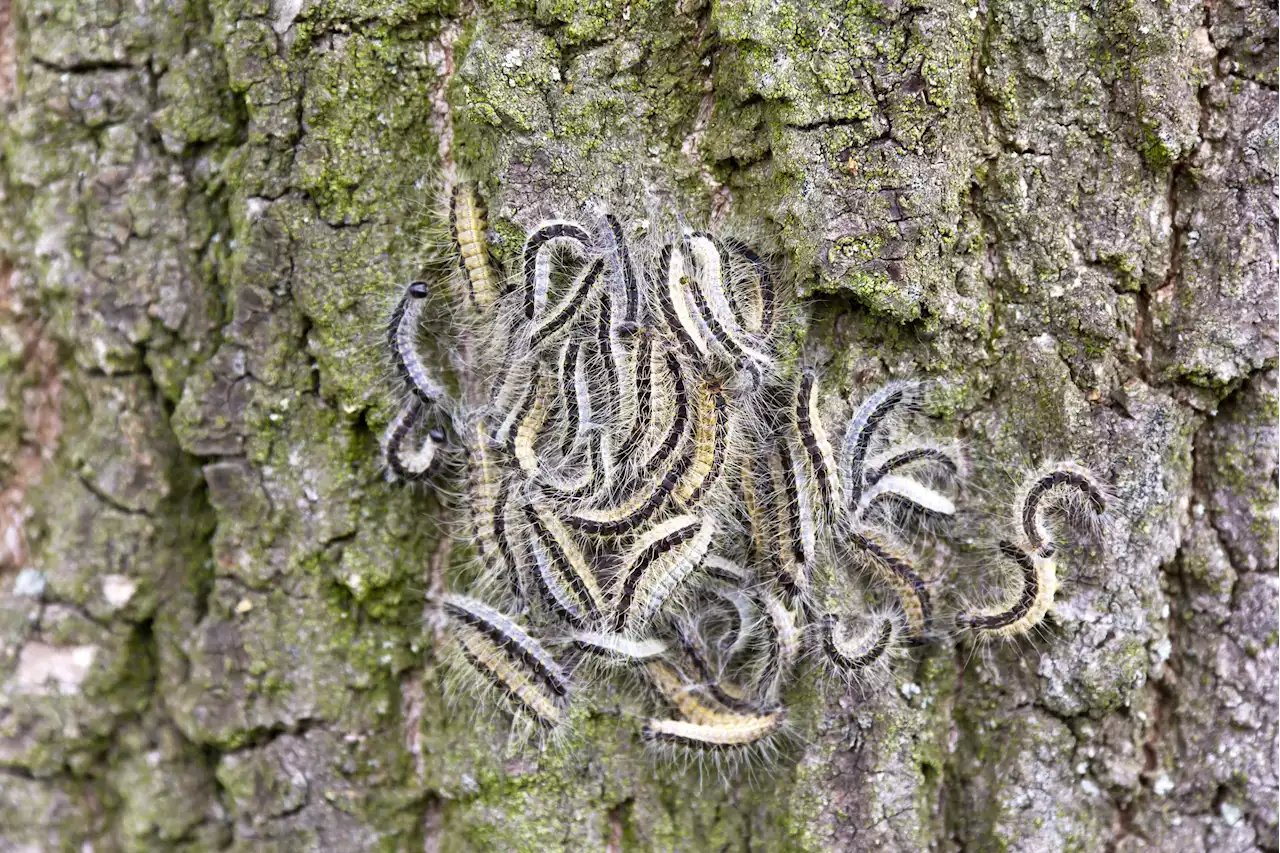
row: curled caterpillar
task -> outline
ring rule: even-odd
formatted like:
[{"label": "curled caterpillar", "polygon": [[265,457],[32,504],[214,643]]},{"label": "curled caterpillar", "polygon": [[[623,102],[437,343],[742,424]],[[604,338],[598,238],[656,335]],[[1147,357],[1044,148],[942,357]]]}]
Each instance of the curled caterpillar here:
[{"label": "curled caterpillar", "polygon": [[997,549],[1004,567],[1012,567],[1005,590],[999,598],[956,616],[957,625],[971,631],[980,639],[1013,638],[1026,634],[1037,626],[1052,609],[1059,585],[1057,557],[1060,521],[1090,528],[1097,524],[1107,512],[1108,499],[1102,483],[1088,470],[1070,463],[1057,463],[1046,466],[1027,477],[1018,491],[1013,508],[1019,536],[1001,541]]}]

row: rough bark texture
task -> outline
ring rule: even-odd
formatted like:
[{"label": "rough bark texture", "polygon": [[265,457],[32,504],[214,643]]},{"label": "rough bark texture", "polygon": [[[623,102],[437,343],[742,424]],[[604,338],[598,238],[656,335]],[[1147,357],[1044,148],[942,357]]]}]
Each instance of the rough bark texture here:
[{"label": "rough bark texture", "polygon": [[[21,0],[0,14],[0,193],[0,851],[477,850],[1275,851],[1277,847],[1276,12],[1265,0],[933,0],[642,2],[546,0],[461,6],[432,0]],[[1111,479],[1124,505],[1102,548],[1078,552],[1051,629],[1035,641],[978,653],[941,643],[898,672],[897,687],[823,707],[801,694],[809,742],[750,786],[725,787],[651,764],[631,723],[601,716],[575,753],[516,757],[503,750],[503,721],[444,705],[422,593],[438,553],[431,496],[385,482],[375,436],[393,413],[377,330],[399,283],[420,272],[433,232],[435,176],[454,162],[481,181],[502,256],[537,217],[600,197],[629,217],[667,211],[726,216],[775,240],[815,307],[807,346],[854,390],[903,374],[937,379],[936,417],[982,456],[978,495],[996,513],[1013,466],[1055,457],[1081,458]],[[932,572],[939,588],[964,579],[944,560]]]}]

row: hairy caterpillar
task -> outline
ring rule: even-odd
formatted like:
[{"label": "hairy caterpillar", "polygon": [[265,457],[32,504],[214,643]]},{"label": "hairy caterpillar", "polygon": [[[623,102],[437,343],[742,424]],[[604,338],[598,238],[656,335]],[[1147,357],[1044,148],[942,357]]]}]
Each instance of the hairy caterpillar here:
[{"label": "hairy caterpillar", "polygon": [[451,636],[467,666],[495,687],[498,692],[545,725],[554,726],[564,722],[569,683],[566,674],[537,641],[507,616],[477,600],[460,595],[447,595],[443,600],[443,608],[453,628]]},{"label": "hairy caterpillar", "polygon": [[1108,505],[1104,488],[1093,474],[1082,467],[1067,463],[1053,463],[1025,478],[1015,497],[1013,516],[1017,521],[1020,538],[1001,540],[997,549],[1003,561],[1013,567],[1012,582],[1000,599],[959,615],[956,620],[958,626],[971,630],[979,639],[1012,638],[1028,633],[1040,623],[1052,608],[1059,584],[1057,573],[1057,534],[1050,514],[1055,513],[1074,523],[1090,526],[1103,516]]}]

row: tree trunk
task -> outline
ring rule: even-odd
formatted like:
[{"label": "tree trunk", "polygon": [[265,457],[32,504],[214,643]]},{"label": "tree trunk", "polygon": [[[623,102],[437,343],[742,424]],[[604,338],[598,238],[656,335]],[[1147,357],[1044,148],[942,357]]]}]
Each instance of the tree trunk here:
[{"label": "tree trunk", "polygon": [[[528,3],[71,0],[1,0],[0,95],[4,102],[0,298],[0,851],[441,850],[1277,851],[1277,14],[1263,0],[898,2]],[[858,397],[891,375],[934,379],[939,430],[963,436],[979,464],[971,505],[1004,513],[1011,471],[1051,458],[1076,458],[1102,472],[1124,504],[1098,548],[1073,551],[1056,611],[1035,639],[978,649],[949,638],[915,653],[886,688],[832,702],[798,697],[802,743],[738,784],[650,759],[631,720],[601,716],[574,753],[514,750],[502,716],[446,699],[423,593],[443,562],[435,497],[386,481],[376,439],[396,409],[380,333],[399,287],[433,263],[441,175],[473,176],[489,206],[494,254],[510,263],[525,227],[598,198],[623,215],[735,221],[778,246],[811,311],[806,351]],[[940,559],[929,579],[939,592],[973,580],[970,568]]]}]

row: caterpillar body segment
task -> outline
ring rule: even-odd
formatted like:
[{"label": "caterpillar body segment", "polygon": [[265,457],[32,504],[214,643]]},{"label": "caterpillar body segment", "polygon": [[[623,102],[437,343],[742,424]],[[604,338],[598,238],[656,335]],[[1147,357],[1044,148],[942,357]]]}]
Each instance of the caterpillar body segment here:
[{"label": "caterpillar body segment", "polygon": [[603,260],[597,257],[574,282],[564,300],[552,309],[535,324],[530,334],[530,347],[536,350],[568,328],[589,301],[600,278],[603,271]]},{"label": "caterpillar body segment", "polygon": [[653,335],[646,329],[640,329],[636,336],[632,378],[629,388],[631,399],[629,407],[633,414],[626,438],[620,448],[619,455],[621,461],[625,466],[636,452],[644,437],[652,416],[654,391],[653,384],[653,366],[652,361]]},{"label": "caterpillar body segment", "polygon": [[492,266],[485,234],[487,228],[486,211],[472,184],[463,183],[454,187],[450,194],[449,215],[451,235],[458,257],[459,267],[471,305],[479,311],[486,312],[492,309],[499,296],[500,290],[497,278]]},{"label": "caterpillar body segment", "polygon": [[769,470],[772,492],[771,509],[773,538],[772,561],[776,581],[791,601],[808,596],[810,592],[810,563],[807,557],[805,545],[805,526],[802,516],[801,497],[795,475],[795,468],[787,440],[779,440],[774,443],[769,459]]},{"label": "caterpillar body segment", "polygon": [[514,440],[519,421],[527,414],[528,410],[534,403],[536,387],[536,382],[532,377],[532,371],[525,371],[526,381],[519,383],[510,397],[507,408],[495,412],[498,418],[491,437],[495,447],[506,449],[509,454],[514,454]]},{"label": "caterpillar body segment", "polygon": [[619,634],[607,632],[577,631],[570,635],[570,640],[581,651],[600,656],[611,662],[632,663],[642,663],[658,659],[668,652],[669,646],[664,640],[650,638],[634,638]]},{"label": "caterpillar body segment", "polygon": [[726,583],[733,587],[742,587],[746,585],[749,576],[746,570],[739,564],[722,556],[715,554],[708,554],[704,560],[704,567],[709,578]]},{"label": "caterpillar body segment", "polygon": [[537,381],[534,392],[530,396],[530,403],[523,416],[518,419],[516,430],[512,438],[512,453],[522,471],[530,477],[538,477],[540,467],[536,446],[543,433],[551,409],[553,397],[552,386],[553,376],[545,372]]},{"label": "caterpillar body segment", "polygon": [[591,437],[579,446],[577,454],[570,459],[562,458],[559,466],[541,468],[537,479],[538,493],[559,505],[575,506],[581,501],[588,498],[599,488],[602,475],[598,474],[600,465],[595,444],[599,437]]},{"label": "caterpillar body segment", "polygon": [[530,547],[535,557],[536,573],[540,586],[549,603],[577,628],[590,629],[599,623],[606,605],[605,599],[590,563],[567,529],[549,509],[535,502],[525,505],[524,512],[530,528]]},{"label": "caterpillar body segment", "polygon": [[662,439],[643,460],[642,467],[644,471],[651,471],[665,464],[670,454],[674,452],[684,434],[691,415],[689,389],[684,368],[674,351],[667,351],[663,360],[667,376],[671,384],[673,403],[671,417],[662,433]]},{"label": "caterpillar body segment", "polygon": [[596,339],[597,369],[602,378],[603,404],[600,408],[602,422],[610,424],[618,411],[622,396],[621,382],[628,369],[619,344],[617,353],[614,347],[615,340],[611,333],[613,314],[612,301],[607,290],[603,290],[598,297],[598,311],[596,317]]},{"label": "caterpillar body segment", "polygon": [[684,254],[677,248],[669,245],[663,248],[660,270],[661,285],[658,289],[660,307],[663,319],[670,334],[675,338],[684,354],[695,363],[706,363],[710,358],[710,348],[700,326],[690,309],[687,291],[688,274]]},{"label": "caterpillar body segment", "polygon": [[750,713],[759,710],[745,698],[742,690],[731,684],[722,684],[726,674],[713,664],[708,650],[704,645],[695,628],[686,622],[677,619],[675,629],[677,638],[687,660],[700,679],[699,685],[713,701],[723,708],[740,713]]},{"label": "caterpillar body segment", "polygon": [[576,354],[573,377],[573,388],[578,420],[578,435],[595,430],[596,426],[595,418],[597,413],[592,386],[589,352],[586,347],[579,347]]},{"label": "caterpillar body segment", "polygon": [[675,490],[683,481],[694,462],[696,448],[691,446],[671,460],[667,469],[649,477],[642,486],[629,494],[625,503],[598,508],[588,508],[569,513],[565,520],[569,526],[584,533],[602,536],[616,536],[626,534],[649,521],[663,506]]},{"label": "caterpillar body segment", "polygon": [[998,600],[960,614],[955,621],[961,628],[968,629],[979,639],[1015,638],[1029,632],[1039,625],[1053,606],[1059,585],[1057,561],[1059,517],[1086,528],[1098,524],[1107,511],[1109,499],[1104,485],[1091,471],[1072,463],[1054,463],[1043,467],[1025,479],[1015,498],[1014,513],[1020,537],[999,542],[999,552],[1008,577],[1003,595]]},{"label": "caterpillar body segment", "polygon": [[818,548],[818,516],[815,504],[820,498],[816,490],[810,484],[808,467],[804,463],[803,448],[789,446],[790,442],[783,442],[785,448],[784,462],[789,462],[792,470],[791,481],[795,501],[791,504],[794,515],[793,529],[798,531],[799,537],[793,545],[793,554],[806,566],[812,566],[816,563]]},{"label": "caterpillar body segment", "polygon": [[[706,592],[710,593],[697,609],[690,607],[690,613],[697,613],[694,623],[699,635],[706,637],[719,671],[725,672],[732,671],[739,658],[746,655],[757,638],[760,620],[759,609],[753,596],[743,589],[740,582],[713,583]],[[713,556],[709,555],[703,562],[708,577],[714,580],[718,577],[712,562]]]},{"label": "caterpillar body segment", "polygon": [[713,699],[706,695],[700,685],[688,681],[683,673],[676,667],[664,660],[655,660],[645,665],[645,672],[650,684],[661,698],[684,719],[696,722],[704,722],[711,721],[717,713],[725,711]]},{"label": "caterpillar body segment", "polygon": [[636,538],[624,556],[615,586],[612,605],[614,631],[633,634],[646,628],[651,619],[699,566],[708,549],[716,527],[709,516],[680,515],[656,526],[651,531]]},{"label": "caterpillar body segment", "polygon": [[611,272],[611,278],[615,283],[614,291],[620,297],[619,304],[622,309],[621,318],[624,324],[636,324],[640,321],[642,306],[638,275],[632,262],[630,249],[621,225],[617,218],[611,214],[605,213],[600,216],[601,225],[598,229],[598,243],[605,256]]},{"label": "caterpillar body segment", "polygon": [[725,394],[719,387],[704,384],[699,393],[697,425],[694,432],[692,461],[674,493],[675,500],[686,510],[695,508],[723,473],[731,439],[732,426]]},{"label": "caterpillar body segment", "polygon": [[567,675],[546,650],[512,619],[478,600],[458,595],[445,595],[442,606],[452,628],[451,637],[466,664],[515,706],[529,714],[543,726],[554,727],[564,722],[570,686]]},{"label": "caterpillar body segment", "polygon": [[894,382],[885,386],[866,399],[855,411],[846,428],[842,444],[839,475],[843,486],[845,507],[852,513],[859,506],[864,486],[864,467],[877,439],[884,431],[887,422],[896,414],[910,409],[916,402],[921,391],[917,382]]},{"label": "caterpillar body segment", "polygon": [[879,503],[890,507],[901,506],[939,517],[953,517],[956,512],[956,506],[949,497],[913,479],[892,474],[879,477],[874,484],[863,492],[858,509],[858,516],[864,516]]},{"label": "caterpillar body segment", "polygon": [[770,551],[769,532],[773,520],[766,517],[766,502],[761,496],[759,471],[761,466],[757,455],[748,451],[743,453],[740,459],[739,476],[739,492],[748,526],[749,536],[749,554],[756,559],[763,558]]},{"label": "caterpillar body segment", "polygon": [[424,430],[427,411],[425,405],[414,399],[410,404],[403,408],[389,426],[384,441],[384,453],[388,467],[397,478],[405,482],[413,482],[429,479],[439,472],[442,466],[447,439],[443,430],[438,427],[429,427]]},{"label": "caterpillar body segment", "polygon": [[758,679],[761,694],[768,702],[777,702],[800,655],[802,639],[796,616],[796,612],[777,596],[765,592],[762,599],[763,609],[767,618],[766,645],[763,668]]},{"label": "caterpillar body segment", "polygon": [[1027,479],[1019,490],[1014,505],[1014,511],[1029,551],[1040,557],[1052,557],[1056,550],[1055,533],[1050,517],[1051,512],[1061,513],[1069,520],[1087,526],[1095,525],[1107,510],[1107,497],[1103,486],[1093,474],[1081,466],[1068,463],[1047,465]]},{"label": "caterpillar body segment", "polygon": [[561,457],[568,457],[581,438],[583,424],[576,386],[578,354],[581,344],[578,340],[570,339],[565,342],[557,358],[558,389],[560,410],[564,421],[561,448]]},{"label": "caterpillar body segment", "polygon": [[675,720],[651,719],[646,722],[641,735],[646,741],[672,744],[691,749],[707,751],[735,750],[752,748],[777,734],[785,722],[786,710],[779,709],[765,713],[753,715],[723,714],[709,722],[697,723]]},{"label": "caterpillar body segment", "polygon": [[1042,557],[1027,552],[1009,540],[999,542],[1000,555],[1015,568],[1014,582],[1001,600],[959,615],[956,621],[960,627],[971,631],[980,639],[1014,638],[1025,634],[1034,629],[1052,608],[1058,585],[1055,560],[1051,557]]},{"label": "caterpillar body segment", "polygon": [[807,468],[816,484],[820,510],[816,513],[828,525],[833,524],[838,510],[837,497],[842,494],[834,453],[821,418],[819,407],[819,387],[813,374],[807,371],[802,378],[795,399],[795,429],[807,463]]},{"label": "caterpillar body segment", "polygon": [[926,643],[930,626],[932,607],[931,598],[927,587],[902,548],[861,533],[852,533],[847,540],[873,569],[877,575],[897,596],[906,620],[908,638],[912,644]]},{"label": "caterpillar body segment", "polygon": [[685,275],[681,279],[682,288],[687,301],[686,310],[698,329],[709,350],[714,347],[722,358],[733,364],[747,355],[742,347],[725,326],[725,316],[716,314],[708,294],[712,289],[711,278],[718,280],[720,276],[720,263],[718,250],[706,238],[693,236],[686,233],[681,242],[680,258]]},{"label": "caterpillar body segment", "polygon": [[513,337],[503,349],[504,353],[502,362],[496,371],[496,375],[488,389],[477,389],[477,396],[487,400],[479,415],[485,420],[498,422],[492,430],[494,440],[501,445],[507,441],[508,421],[513,418],[523,398],[531,392],[535,365],[533,357],[521,348],[519,342]]},{"label": "caterpillar body segment", "polygon": [[954,481],[963,479],[968,473],[966,460],[959,448],[952,446],[923,444],[904,448],[897,448],[867,463],[864,474],[864,488],[871,489],[884,476],[925,468],[940,472],[945,480]]},{"label": "caterpillar body segment", "polygon": [[841,616],[829,613],[824,615],[820,624],[821,647],[826,659],[848,682],[865,683],[878,673],[885,670],[890,660],[902,644],[902,625],[894,615],[874,615],[858,630],[852,630]]},{"label": "caterpillar body segment", "polygon": [[[750,707],[744,711],[736,710],[725,705],[710,691],[705,683],[691,682],[680,669],[662,660],[656,660],[646,664],[645,671],[650,683],[661,698],[683,721],[702,726],[719,726],[738,718],[754,716],[760,713],[758,708]],[[737,703],[742,701],[723,690],[716,691]]]},{"label": "caterpillar body segment", "polygon": [[[541,260],[557,242],[569,243],[578,254],[585,256],[593,241],[585,229],[575,223],[555,220],[541,223],[529,233],[523,249],[523,282],[524,292],[523,303],[524,315],[527,320],[533,320],[538,306],[538,294],[549,291],[550,271],[546,261]],[[545,267],[540,269],[540,260]]]},{"label": "caterpillar body segment", "polygon": [[491,578],[501,581],[506,578],[515,600],[523,601],[524,593],[519,557],[515,549],[506,520],[510,496],[508,484],[497,459],[485,425],[481,422],[473,427],[466,443],[468,471],[467,506],[470,523],[471,538],[482,565]]},{"label": "caterpillar body segment", "polygon": [[424,282],[415,281],[407,287],[404,295],[394,310],[388,326],[388,335],[396,371],[403,381],[405,388],[427,406],[437,405],[448,397],[443,382],[423,360],[418,348],[418,337],[422,323],[423,314],[430,291]]},{"label": "caterpillar body segment", "polygon": [[[725,282],[726,265],[722,262],[723,246],[706,234],[687,235],[684,245],[685,255],[693,259],[695,272],[689,292],[702,327],[727,362],[757,377],[750,385],[755,386],[764,373],[772,373],[774,365],[767,345],[745,330],[733,305],[734,299],[731,289]],[[733,267],[731,262],[727,269],[732,274]]]},{"label": "caterpillar body segment", "polygon": [[733,260],[731,264],[739,258],[750,267],[755,283],[751,291],[738,301],[744,306],[740,323],[747,331],[766,336],[773,332],[775,309],[775,284],[768,266],[756,251],[740,241],[728,240],[725,244]]}]

